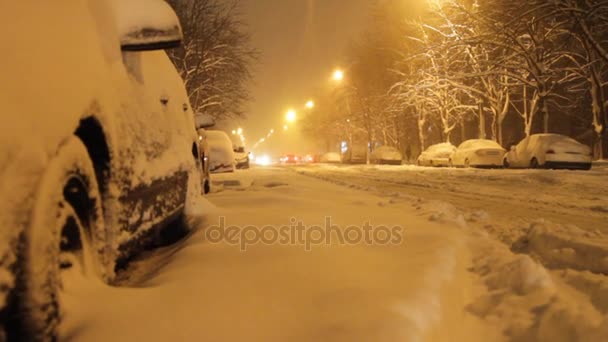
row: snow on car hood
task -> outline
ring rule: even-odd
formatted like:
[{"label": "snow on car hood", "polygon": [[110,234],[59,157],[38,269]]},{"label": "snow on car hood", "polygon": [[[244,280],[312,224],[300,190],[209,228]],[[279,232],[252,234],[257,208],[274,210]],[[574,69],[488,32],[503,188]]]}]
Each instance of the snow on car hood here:
[{"label": "snow on car hood", "polygon": [[535,149],[548,150],[550,149],[557,153],[578,153],[587,155],[591,153],[591,149],[587,146],[580,143],[573,139],[566,136],[555,134],[550,134],[544,135],[539,135],[537,142],[537,146],[534,147]]},{"label": "snow on car hood", "polygon": [[456,148],[455,146],[450,143],[438,143],[440,144],[430,145],[432,146],[428,147],[427,150],[423,152],[428,155],[430,157],[442,158],[446,158],[453,153]]},{"label": "snow on car hood", "polygon": [[402,160],[402,156],[401,154],[396,148],[388,146],[383,146],[376,148],[372,153],[372,159],[389,160]]}]

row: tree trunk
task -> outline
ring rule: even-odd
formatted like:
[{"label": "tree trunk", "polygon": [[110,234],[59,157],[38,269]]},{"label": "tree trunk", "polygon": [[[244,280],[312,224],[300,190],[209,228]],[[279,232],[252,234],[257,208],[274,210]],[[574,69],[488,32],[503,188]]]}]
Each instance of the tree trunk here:
[{"label": "tree trunk", "polygon": [[483,112],[483,106],[481,102],[478,105],[479,126],[479,139],[485,139],[486,137],[486,127],[485,116]]}]

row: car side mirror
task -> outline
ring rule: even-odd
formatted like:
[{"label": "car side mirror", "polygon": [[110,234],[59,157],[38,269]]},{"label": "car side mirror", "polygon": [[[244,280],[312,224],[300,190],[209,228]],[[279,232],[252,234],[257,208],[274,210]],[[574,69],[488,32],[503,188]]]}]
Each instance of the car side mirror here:
[{"label": "car side mirror", "polygon": [[178,47],[181,43],[183,36],[178,17],[168,3],[163,0],[112,0],[114,11],[122,51],[141,51],[165,49]]},{"label": "car side mirror", "polygon": [[211,127],[215,125],[215,121],[213,117],[211,115],[205,114],[197,114],[193,117],[195,117],[195,126],[197,130],[201,128],[207,128]]}]

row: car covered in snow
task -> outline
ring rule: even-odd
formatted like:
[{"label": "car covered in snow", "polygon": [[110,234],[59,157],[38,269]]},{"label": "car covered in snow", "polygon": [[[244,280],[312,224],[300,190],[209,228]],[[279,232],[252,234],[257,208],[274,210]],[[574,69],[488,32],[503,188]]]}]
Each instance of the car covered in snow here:
[{"label": "car covered in snow", "polygon": [[244,147],[242,146],[236,146],[232,148],[234,153],[235,159],[235,165],[236,169],[248,169],[250,166],[250,153],[246,152]]},{"label": "car covered in snow", "polygon": [[353,145],[346,149],[342,154],[342,162],[346,164],[363,164],[367,163],[368,151],[365,145]]},{"label": "car covered in snow", "polygon": [[401,152],[394,147],[390,146],[380,146],[372,151],[370,155],[370,162],[374,164],[380,164],[401,165],[402,161],[403,158]]},{"label": "car covered in snow", "polygon": [[207,130],[206,132],[209,149],[209,168],[211,173],[234,172],[235,168],[235,154],[234,154],[232,141],[226,132],[218,130]]},{"label": "car covered in snow", "polygon": [[485,139],[473,139],[462,142],[451,155],[449,161],[449,166],[460,167],[502,167],[503,157],[506,151],[496,141]]},{"label": "car covered in snow", "polygon": [[503,164],[505,167],[518,168],[552,168],[577,169],[590,170],[592,163],[592,151],[588,146],[584,145],[569,137],[557,134],[534,134],[524,138],[520,143],[511,146],[509,151],[505,155],[503,159]]},{"label": "car covered in snow", "polygon": [[328,152],[321,155],[320,159],[319,159],[321,163],[341,163],[341,156],[339,153],[335,152]]},{"label": "car covered in snow", "polygon": [[449,166],[449,159],[456,149],[456,147],[450,143],[440,143],[429,146],[425,151],[423,151],[417,159],[417,165],[422,166]]},{"label": "car covered in snow", "polygon": [[182,36],[179,21],[170,6],[162,0],[101,0],[97,1],[16,1],[3,4],[0,33],[3,46],[0,97],[2,103],[0,129],[0,272],[0,340],[46,341],[55,339],[61,310],[58,300],[63,268],[84,269],[84,274],[112,282],[117,271],[145,246],[156,245],[164,236],[177,234],[186,225],[175,224],[194,204],[201,191],[200,163],[194,117],[183,82],[164,49],[179,46]]}]

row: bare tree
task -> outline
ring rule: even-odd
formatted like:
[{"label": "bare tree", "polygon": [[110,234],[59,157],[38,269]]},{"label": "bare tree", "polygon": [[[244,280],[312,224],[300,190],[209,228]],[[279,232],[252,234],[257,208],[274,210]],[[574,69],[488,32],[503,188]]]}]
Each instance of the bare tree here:
[{"label": "bare tree", "polygon": [[202,0],[169,0],[180,19],[184,33],[184,40],[181,48],[170,51],[169,54],[185,82],[189,95],[191,104],[196,114],[209,114],[217,119],[232,117],[240,117],[244,115],[243,106],[249,99],[248,82],[252,79],[251,68],[257,56],[257,52],[250,44],[250,37],[240,17],[238,1]]}]

